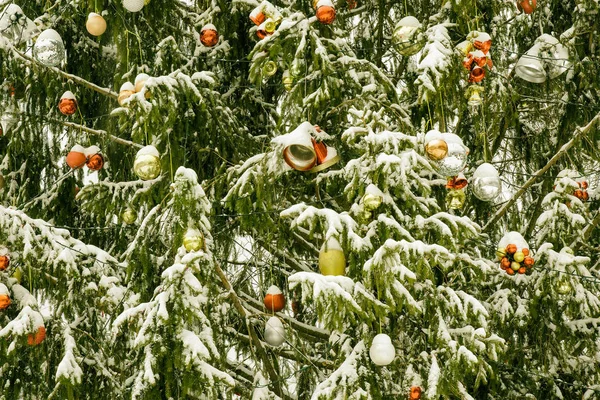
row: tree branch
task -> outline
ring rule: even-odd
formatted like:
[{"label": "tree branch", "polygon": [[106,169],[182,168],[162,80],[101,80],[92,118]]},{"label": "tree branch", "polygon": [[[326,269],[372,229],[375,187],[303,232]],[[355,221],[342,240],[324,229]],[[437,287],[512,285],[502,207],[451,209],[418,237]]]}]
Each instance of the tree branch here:
[{"label": "tree branch", "polygon": [[67,73],[63,71],[58,68],[45,65],[39,62],[32,57],[24,53],[13,47],[10,49],[21,58],[26,61],[32,64],[38,65],[48,69],[65,78],[69,79],[78,84],[79,84],[115,100],[118,98],[118,94],[112,91],[108,88],[103,88],[95,84],[75,75]]},{"label": "tree branch", "polygon": [[570,247],[575,251],[584,243],[588,241],[591,236],[592,232],[600,225],[600,210],[596,215],[591,224],[590,224],[582,231],[581,235],[576,238],[573,242]]},{"label": "tree branch", "polygon": [[120,138],[109,133],[103,130],[96,130],[85,126],[70,122],[56,119],[51,119],[50,121],[61,124],[65,126],[77,129],[99,136],[107,136],[110,140],[120,144],[138,148],[142,148],[143,146],[137,143]]},{"label": "tree branch", "polygon": [[528,188],[534,184],[536,180],[552,167],[576,142],[579,138],[591,130],[600,119],[600,114],[597,114],[585,127],[579,127],[573,132],[572,139],[565,143],[555,155],[550,159],[546,165],[535,173],[513,196],[503,207],[499,209],[490,221],[483,227],[482,232],[484,232],[491,227],[495,225],[498,221],[519,198],[526,192]]}]

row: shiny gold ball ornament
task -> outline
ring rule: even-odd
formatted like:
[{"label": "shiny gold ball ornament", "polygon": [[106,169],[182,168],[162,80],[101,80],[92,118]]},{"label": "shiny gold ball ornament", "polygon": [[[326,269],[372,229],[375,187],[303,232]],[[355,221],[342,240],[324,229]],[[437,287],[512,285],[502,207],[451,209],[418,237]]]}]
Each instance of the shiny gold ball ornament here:
[{"label": "shiny gold ball ornament", "polygon": [[568,279],[564,278],[561,278],[556,284],[556,289],[559,294],[564,295],[570,294],[572,290],[571,284],[570,284]]},{"label": "shiny gold ball ornament", "polygon": [[364,194],[361,200],[364,210],[369,211],[373,211],[380,207],[383,202],[383,192],[373,184],[369,184],[366,189]]},{"label": "shiny gold ball ornament", "polygon": [[125,101],[134,94],[135,94],[135,86],[130,82],[125,82],[121,87],[119,92],[118,99],[118,103],[121,107],[125,105]]},{"label": "shiny gold ball ornament", "polygon": [[319,266],[320,272],[324,275],[343,276],[345,275],[346,261],[344,253],[340,244],[335,238],[331,237],[323,245],[319,254]]},{"label": "shiny gold ball ornament", "polygon": [[438,161],[443,159],[447,155],[448,151],[448,145],[444,140],[440,139],[435,139],[425,144],[425,151],[427,155],[431,160]]},{"label": "shiny gold ball ornament", "polygon": [[463,189],[454,189],[449,191],[446,197],[446,204],[448,209],[454,209],[452,210],[462,209],[466,201],[466,195]]},{"label": "shiny gold ball ornament", "polygon": [[278,69],[276,61],[270,60],[263,65],[262,70],[263,76],[268,78],[276,74]]},{"label": "shiny gold ball ornament", "polygon": [[288,69],[283,74],[282,79],[282,83],[286,91],[291,91],[294,85],[294,79],[291,75]]},{"label": "shiny gold ball ornament", "polygon": [[69,116],[74,114],[77,110],[77,102],[75,97],[71,91],[66,91],[61,97],[59,101],[58,107],[60,112],[64,115]]},{"label": "shiny gold ball ornament", "polygon": [[151,180],[157,178],[160,174],[161,170],[160,155],[157,149],[153,146],[149,145],[138,151],[133,165],[134,173],[142,180]]},{"label": "shiny gold ball ornament", "polygon": [[392,41],[395,47],[399,53],[405,56],[412,56],[422,49],[424,42],[423,38],[421,38],[421,24],[414,16],[406,16],[397,23],[393,32]]},{"label": "shiny gold ball ornament", "polygon": [[199,230],[192,228],[188,228],[184,236],[183,241],[183,245],[187,252],[199,251],[204,249],[204,238],[203,234]]},{"label": "shiny gold ball ornament", "polygon": [[100,15],[92,12],[88,16],[86,23],[86,28],[89,33],[94,36],[99,36],[105,33],[107,28],[107,24],[104,18]]},{"label": "shiny gold ball ornament", "polygon": [[129,207],[128,207],[122,212],[120,217],[122,222],[128,225],[135,223],[137,219],[137,213],[133,208]]}]

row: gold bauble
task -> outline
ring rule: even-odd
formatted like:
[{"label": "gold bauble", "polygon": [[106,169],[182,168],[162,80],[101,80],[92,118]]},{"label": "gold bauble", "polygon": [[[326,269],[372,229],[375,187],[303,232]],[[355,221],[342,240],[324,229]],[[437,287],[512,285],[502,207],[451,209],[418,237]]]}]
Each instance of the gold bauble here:
[{"label": "gold bauble", "polygon": [[274,33],[277,27],[277,23],[274,19],[270,18],[266,18],[268,19],[264,22],[264,28],[266,32],[270,34]]},{"label": "gold bauble", "polygon": [[319,268],[322,274],[325,275],[344,276],[345,274],[346,261],[344,253],[338,241],[332,238],[330,238],[323,246],[319,254]]},{"label": "gold bauble", "polygon": [[145,153],[139,154],[139,152],[135,159],[133,168],[135,173],[140,179],[145,180],[151,180],[156,178],[160,175],[161,169],[160,158],[154,154]]},{"label": "gold bauble", "polygon": [[466,199],[466,195],[462,189],[454,190],[454,189],[449,191],[446,197],[446,204],[448,209],[454,209],[452,210],[460,209],[464,206]]},{"label": "gold bauble", "polygon": [[496,252],[496,257],[497,255],[498,260],[502,260],[502,258],[506,256],[506,249],[504,248],[498,248]]},{"label": "gold bauble", "polygon": [[370,193],[367,193],[363,196],[362,201],[365,210],[370,211],[372,211],[376,209],[382,204],[383,200],[381,196]]},{"label": "gold bauble", "polygon": [[123,90],[122,92],[121,90],[118,96],[118,104],[121,106],[123,106],[124,101],[134,94],[135,93],[134,90]]},{"label": "gold bauble", "polygon": [[22,271],[18,266],[14,271],[12,275],[12,278],[16,279],[18,284],[21,284],[22,280],[23,271],[22,273]]},{"label": "gold bauble", "polygon": [[121,214],[121,219],[124,223],[129,225],[134,223],[137,219],[137,212],[133,209],[129,207],[127,207]]},{"label": "gold bauble", "polygon": [[284,74],[283,78],[282,76],[282,81],[284,88],[288,91],[292,90],[294,83],[294,78],[288,74],[286,75]]},{"label": "gold bauble", "polygon": [[444,159],[448,153],[448,145],[445,140],[439,139],[434,139],[430,141],[425,145],[425,151],[427,155],[431,160],[438,161]]},{"label": "gold bauble", "polygon": [[568,279],[561,279],[557,282],[556,287],[556,289],[559,294],[564,295],[568,294],[570,293],[572,289]]},{"label": "gold bauble", "polygon": [[183,244],[187,252],[203,250],[204,246],[204,238],[201,232],[195,229],[189,229],[187,230],[183,239]]},{"label": "gold bauble", "polygon": [[277,63],[271,60],[268,60],[263,66],[262,71],[264,76],[266,77],[270,77],[276,74],[277,72]]},{"label": "gold bauble", "polygon": [[90,13],[87,20],[86,24],[86,28],[89,33],[94,36],[99,36],[105,33],[107,26],[105,19],[100,15],[96,13]]}]

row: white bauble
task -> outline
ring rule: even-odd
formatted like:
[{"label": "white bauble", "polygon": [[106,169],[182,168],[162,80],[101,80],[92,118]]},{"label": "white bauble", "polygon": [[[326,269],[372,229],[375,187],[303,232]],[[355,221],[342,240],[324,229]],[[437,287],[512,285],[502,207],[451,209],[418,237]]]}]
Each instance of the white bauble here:
[{"label": "white bauble", "polygon": [[272,316],[267,322],[265,326],[264,336],[265,342],[272,346],[277,347],[281,345],[285,342],[285,330],[283,325],[279,318]]},{"label": "white bauble", "polygon": [[395,348],[392,343],[391,338],[386,334],[377,334],[374,339],[371,346],[369,352],[370,357],[375,364],[379,366],[384,366],[388,365],[394,361],[395,357]]},{"label": "white bauble", "polygon": [[123,6],[127,11],[134,12],[139,12],[144,6],[144,0],[123,0]]}]

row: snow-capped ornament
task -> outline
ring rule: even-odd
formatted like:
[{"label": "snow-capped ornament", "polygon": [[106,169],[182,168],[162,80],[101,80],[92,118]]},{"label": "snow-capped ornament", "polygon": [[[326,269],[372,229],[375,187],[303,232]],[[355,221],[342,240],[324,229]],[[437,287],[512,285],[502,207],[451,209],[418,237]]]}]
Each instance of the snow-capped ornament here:
[{"label": "snow-capped ornament", "polygon": [[[142,91],[142,90],[145,86],[146,82],[150,78],[149,74],[141,73],[136,76],[134,83],[135,81],[134,89],[136,93],[138,93]],[[145,96],[146,98],[150,98],[150,92],[146,90]]]},{"label": "snow-capped ornament", "polygon": [[406,16],[397,23],[394,29],[392,37],[392,42],[398,52],[402,55],[407,56],[411,56],[415,54],[423,48],[425,41],[421,33],[422,24],[413,16]]},{"label": "snow-capped ornament", "polygon": [[65,60],[65,49],[63,41],[60,35],[53,29],[47,29],[42,32],[36,41],[33,48],[33,54],[36,60],[45,65],[54,67],[59,65]]},{"label": "snow-capped ornament", "polygon": [[336,150],[332,147],[327,146],[322,142],[318,142],[313,139],[313,135],[321,131],[319,127],[311,125],[309,122],[304,122],[292,132],[273,139],[274,143],[282,144],[284,146],[283,155],[284,161],[292,168],[298,171],[302,171],[319,172],[337,163],[340,159]]},{"label": "snow-capped ornament", "polygon": [[184,235],[183,242],[184,247],[187,252],[198,251],[203,250],[205,245],[204,241],[204,237],[201,231],[193,228],[188,228]]},{"label": "snow-capped ornament", "polygon": [[41,344],[44,340],[46,336],[46,330],[44,326],[39,326],[36,331],[37,332],[28,335],[27,341],[28,345],[33,346],[35,346]]},{"label": "snow-capped ornament", "polygon": [[97,171],[103,168],[105,161],[103,156],[100,151],[100,149],[96,146],[91,146],[85,149],[86,161],[86,165],[90,170]]},{"label": "snow-capped ornament", "polygon": [[569,53],[566,47],[561,44],[557,39],[548,34],[543,34],[535,40],[533,47],[529,50],[520,58],[515,67],[515,74],[526,81],[534,83],[544,83],[548,78],[553,79],[559,76],[568,70],[571,66],[569,59]]},{"label": "snow-capped ornament", "polygon": [[386,334],[379,334],[374,337],[369,353],[372,362],[379,366],[386,366],[393,362],[395,358],[395,349],[393,345],[390,337]]},{"label": "snow-capped ornament", "polygon": [[284,309],[286,301],[284,296],[280,289],[277,286],[273,285],[269,287],[269,288],[263,301],[266,309],[273,312],[278,312]]},{"label": "snow-capped ornament", "polygon": [[584,202],[589,200],[589,195],[587,191],[588,187],[588,182],[584,180],[577,182],[580,189],[576,189],[572,194],[580,200]]},{"label": "snow-capped ornament", "polygon": [[336,11],[333,2],[330,0],[318,0],[316,4],[316,14],[317,20],[323,24],[331,24],[335,19],[336,15]]},{"label": "snow-capped ornament", "polygon": [[12,43],[18,45],[33,38],[38,31],[37,27],[33,21],[27,17],[19,6],[15,4],[8,4],[0,14],[0,33]]},{"label": "snow-capped ornament", "polygon": [[442,135],[439,131],[435,130],[430,130],[425,136],[425,152],[427,156],[430,160],[436,161],[440,161],[447,155],[448,151],[448,145],[445,140],[442,139]]},{"label": "snow-capped ornament", "polygon": [[457,176],[453,177],[449,177],[447,181],[446,188],[455,190],[464,188],[468,185],[468,181],[464,175],[463,173],[459,173]]},{"label": "snow-capped ornament", "polygon": [[412,386],[410,389],[409,396],[409,400],[419,400],[421,399],[422,391],[421,387],[417,386]]},{"label": "snow-capped ornament", "polygon": [[472,41],[474,49],[481,50],[486,56],[491,48],[492,44],[491,36],[485,32],[475,31],[471,31],[468,36],[467,39]]},{"label": "snow-capped ornament", "polygon": [[86,23],[86,28],[89,33],[94,36],[99,36],[105,33],[107,28],[107,24],[104,18],[100,15],[92,12],[88,16]]},{"label": "snow-capped ornament", "polygon": [[382,204],[383,200],[383,194],[379,188],[373,184],[369,184],[366,189],[365,193],[361,199],[361,203],[362,203],[365,210],[370,212],[376,210]]},{"label": "snow-capped ornament", "polygon": [[341,276],[345,275],[346,261],[343,250],[339,242],[335,238],[331,237],[323,244],[319,254],[319,267],[321,274],[326,275]]},{"label": "snow-capped ornament", "polygon": [[520,233],[512,231],[505,234],[498,244],[498,249],[496,253],[500,261],[500,266],[507,274],[512,275],[516,273],[521,274],[531,274],[534,263],[534,260],[530,254],[529,246]]},{"label": "snow-capped ornament", "polygon": [[257,26],[261,24],[265,21],[266,17],[263,11],[263,6],[261,3],[260,5],[253,9],[250,14],[249,17],[252,22]]},{"label": "snow-capped ornament", "polygon": [[11,303],[10,294],[9,290],[8,289],[4,284],[0,283],[0,310],[3,310],[9,307]]},{"label": "snow-capped ornament", "polygon": [[73,169],[77,169],[81,168],[86,164],[87,158],[85,154],[86,149],[81,146],[77,144],[72,147],[70,151],[66,157],[66,162],[69,167]]},{"label": "snow-capped ornament", "polygon": [[493,201],[501,193],[502,185],[498,172],[494,166],[488,163],[483,163],[474,172],[471,186],[470,186],[474,196],[483,201]]},{"label": "snow-capped ornament", "polygon": [[467,162],[467,158],[469,150],[463,143],[462,139],[455,134],[449,133],[443,133],[440,138],[447,143],[448,149],[446,156],[437,162],[435,165],[439,173],[445,176],[457,176],[465,167]]},{"label": "snow-capped ornament", "polygon": [[480,105],[483,101],[481,94],[485,91],[485,87],[480,85],[470,85],[467,89],[465,96],[468,100],[468,105],[471,106],[476,107]]},{"label": "snow-capped ornament", "polygon": [[123,6],[127,11],[132,12],[137,12],[141,11],[145,4],[144,5],[144,0],[123,0]]},{"label": "snow-capped ornament", "polygon": [[262,73],[263,77],[268,78],[276,74],[278,69],[276,61],[270,60],[263,65],[262,69]]},{"label": "snow-capped ornament", "polygon": [[124,102],[135,93],[135,86],[130,82],[126,82],[124,83],[123,83],[119,91],[118,99],[118,103],[120,106],[124,106]]},{"label": "snow-capped ornament", "polygon": [[282,345],[285,341],[285,330],[283,325],[279,318],[273,316],[267,321],[265,327],[264,336],[265,342],[272,346],[277,347]]},{"label": "snow-capped ornament", "polygon": [[216,28],[213,24],[208,24],[203,26],[201,30],[200,36],[200,40],[202,44],[206,47],[213,47],[217,44],[219,39],[219,35]]},{"label": "snow-capped ornament", "polygon": [[77,110],[77,102],[75,97],[71,91],[66,91],[61,97],[59,101],[58,107],[60,112],[64,115],[69,116],[74,114]]},{"label": "snow-capped ornament", "polygon": [[153,146],[149,145],[139,150],[135,159],[133,168],[136,175],[143,180],[151,180],[157,178],[161,173],[160,155],[157,149]]},{"label": "snow-capped ornament", "polygon": [[291,75],[289,71],[290,70],[285,70],[282,76],[282,83],[286,91],[291,91],[294,85],[294,79]]},{"label": "snow-capped ornament", "polygon": [[0,271],[3,271],[9,268],[10,264],[10,256],[8,250],[5,248],[0,248]]},{"label": "snow-capped ornament", "polygon": [[121,217],[121,221],[128,225],[135,223],[137,219],[137,213],[134,209],[130,207],[126,207],[121,214],[120,219]]},{"label": "snow-capped ornament", "polygon": [[518,9],[526,14],[530,14],[534,12],[537,7],[537,0],[517,0],[517,7]]},{"label": "snow-capped ornament", "polygon": [[269,36],[273,33],[268,33],[266,29],[266,22],[263,22],[258,26],[256,31],[257,37],[261,40],[268,36]]},{"label": "snow-capped ornament", "polygon": [[458,209],[462,209],[466,201],[466,195],[463,189],[452,189],[447,193],[445,201],[448,209],[456,210]]}]

